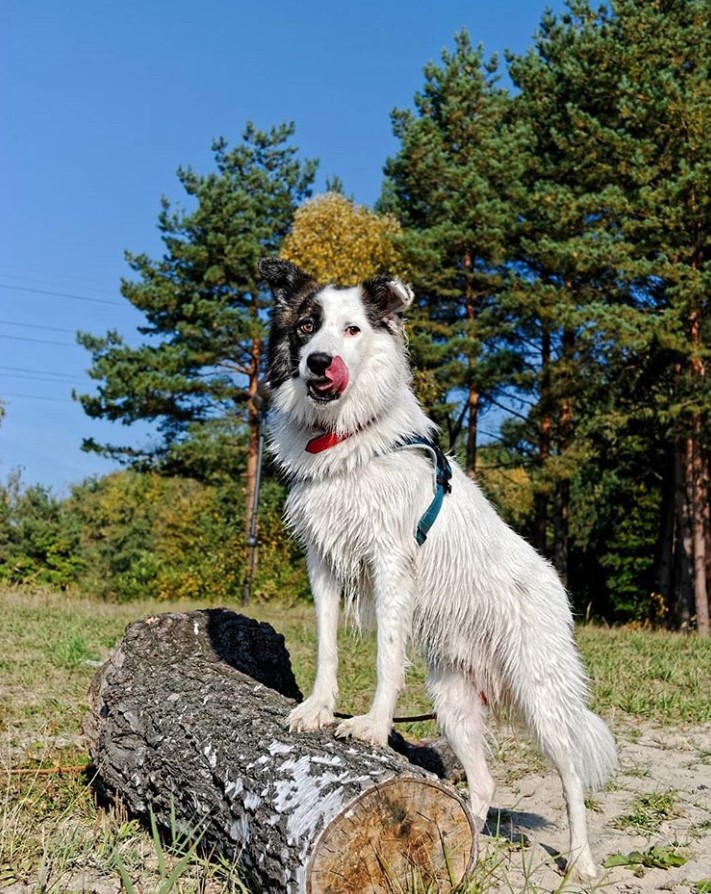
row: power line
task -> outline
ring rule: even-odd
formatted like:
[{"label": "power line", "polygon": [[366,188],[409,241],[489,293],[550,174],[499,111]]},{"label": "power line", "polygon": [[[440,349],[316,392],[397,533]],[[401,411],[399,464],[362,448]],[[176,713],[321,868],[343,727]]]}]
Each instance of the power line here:
[{"label": "power line", "polygon": [[57,385],[62,385],[68,387],[73,386],[82,387],[72,379],[67,380],[54,378],[50,376],[38,374],[17,372],[9,373],[0,371],[0,378],[13,379],[20,379],[40,382],[46,382]]},{"label": "power line", "polygon": [[[67,276],[62,274],[50,275],[40,274],[32,272],[16,273],[11,266],[0,262],[0,276],[12,280],[18,280],[41,285],[54,287],[58,284],[60,288],[78,288],[98,294],[109,295],[115,295],[115,290],[110,290],[102,287],[103,280],[98,280],[85,277]],[[63,284],[60,280],[64,280]]]},{"label": "power line", "polygon": [[68,398],[64,398],[50,397],[41,395],[23,394],[8,392],[0,392],[0,402],[5,400],[7,398],[17,398],[35,400],[40,400],[54,402],[59,402],[76,404],[77,402]]},{"label": "power line", "polygon": [[40,289],[20,286],[3,283],[0,283],[0,288],[5,289],[65,298],[82,301],[101,304],[126,307],[125,303],[106,299],[94,298],[50,290]]},{"label": "power line", "polygon": [[40,339],[23,336],[15,336],[0,334],[0,338],[8,340],[29,342],[59,346],[72,347],[80,347],[78,344],[45,339]]},{"label": "power line", "polygon": [[49,326],[45,325],[21,322],[0,319],[0,324],[5,325],[36,329],[59,332],[64,333],[75,334],[77,330],[61,327]]},{"label": "power line", "polygon": [[49,376],[73,380],[75,377],[65,373],[60,373],[49,370],[40,369],[0,365],[0,371],[20,373],[39,374],[45,376]]}]

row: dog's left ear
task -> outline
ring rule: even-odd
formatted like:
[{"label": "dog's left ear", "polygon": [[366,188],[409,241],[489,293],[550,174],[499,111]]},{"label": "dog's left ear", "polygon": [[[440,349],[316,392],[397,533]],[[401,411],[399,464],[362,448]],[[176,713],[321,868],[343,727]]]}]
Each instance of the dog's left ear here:
[{"label": "dog's left ear", "polygon": [[411,288],[400,279],[379,275],[364,281],[361,286],[365,300],[376,309],[379,318],[385,321],[394,319],[396,315],[406,310],[412,303],[414,299],[414,294]]},{"label": "dog's left ear", "polygon": [[307,284],[313,282],[313,278],[308,274],[292,263],[277,257],[265,257],[259,263],[259,271],[264,281],[269,285],[276,303],[283,306],[288,304],[291,297],[300,291]]}]

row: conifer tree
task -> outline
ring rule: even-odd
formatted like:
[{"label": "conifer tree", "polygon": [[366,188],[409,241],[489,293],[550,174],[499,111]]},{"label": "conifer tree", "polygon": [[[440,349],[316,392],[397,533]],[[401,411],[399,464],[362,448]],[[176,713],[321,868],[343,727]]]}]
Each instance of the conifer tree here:
[{"label": "conifer tree", "polygon": [[[709,404],[705,356],[709,333],[708,307],[711,233],[711,154],[707,136],[711,122],[711,5],[708,0],[617,0],[595,10],[586,2],[572,1],[564,16],[545,15],[535,49],[525,57],[511,59],[511,75],[520,92],[519,109],[536,136],[536,162],[531,174],[531,203],[526,212],[527,235],[519,247],[534,275],[534,291],[552,285],[564,360],[566,331],[570,331],[568,355],[580,372],[585,352],[592,363],[573,379],[583,386],[577,401],[585,394],[585,383],[595,379],[604,386],[577,417],[598,447],[594,465],[605,468],[605,446],[625,444],[624,454],[659,462],[654,474],[663,482],[657,527],[660,550],[657,583],[667,604],[676,596],[679,621],[693,613],[699,633],[708,633],[708,460],[707,456]],[[628,498],[635,492],[629,481]]]},{"label": "conifer tree", "polygon": [[436,395],[445,407],[452,397],[460,397],[457,414],[466,424],[465,460],[468,474],[475,474],[479,416],[485,401],[494,399],[502,374],[502,363],[510,359],[502,348],[507,325],[499,310],[498,295],[507,287],[506,246],[515,222],[521,170],[525,162],[525,133],[509,116],[510,98],[497,84],[497,60],[484,63],[482,48],[474,49],[466,30],[455,35],[455,50],[442,53],[441,64],[430,63],[424,68],[425,86],[414,98],[415,109],[393,112],[393,130],[401,145],[396,156],[387,161],[381,208],[395,212],[407,231],[403,242],[407,263],[413,269],[419,313],[412,322],[411,349],[418,365],[431,370]]},{"label": "conifer tree", "polygon": [[281,125],[266,132],[247,125],[241,143],[231,148],[223,138],[213,144],[216,170],[205,175],[182,167],[177,177],[195,209],[174,209],[164,197],[158,224],[166,252],[156,261],[143,254],[126,253],[128,262],[136,278],[122,281],[121,294],[145,316],[146,324],[139,328],[141,344],[129,344],[115,331],[102,337],[80,332],[79,340],[92,354],[91,376],[98,384],[97,393],[77,396],[89,416],[130,424],[142,419],[157,423],[157,440],[142,449],[87,440],[83,447],[137,467],[152,467],[204,479],[243,475],[246,480],[246,512],[249,519],[253,499],[260,417],[256,398],[265,325],[265,298],[260,292],[257,265],[261,256],[277,253],[297,207],[310,193],[317,163],[298,160],[297,149],[289,143],[294,125]]},{"label": "conifer tree", "polygon": [[519,437],[519,447],[528,453],[534,488],[533,542],[543,553],[550,553],[561,577],[567,581],[571,479],[588,451],[584,431],[577,424],[584,412],[584,397],[594,401],[591,382],[600,372],[584,336],[601,293],[611,300],[618,291],[615,240],[607,226],[621,199],[602,177],[590,175],[596,164],[604,164],[604,148],[585,142],[579,128],[580,117],[596,114],[614,92],[616,73],[600,63],[604,50],[595,16],[581,13],[557,17],[548,11],[543,18],[535,47],[526,57],[509,59],[511,77],[520,91],[514,102],[515,115],[526,127],[536,151],[529,154],[520,209],[520,224],[509,247],[509,261],[520,273],[508,297],[527,362],[517,384],[532,406],[524,425],[509,426],[509,433]]}]

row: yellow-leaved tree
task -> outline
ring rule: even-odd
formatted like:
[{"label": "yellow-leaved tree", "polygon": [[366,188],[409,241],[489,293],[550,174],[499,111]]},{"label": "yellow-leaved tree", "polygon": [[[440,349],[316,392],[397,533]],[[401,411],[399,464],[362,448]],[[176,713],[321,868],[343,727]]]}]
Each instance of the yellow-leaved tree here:
[{"label": "yellow-leaved tree", "polygon": [[351,285],[379,273],[387,273],[408,278],[396,240],[403,234],[399,223],[392,215],[382,215],[354,202],[338,192],[330,191],[307,201],[296,211],[291,231],[282,243],[281,256],[307,271],[319,281],[343,285]]}]

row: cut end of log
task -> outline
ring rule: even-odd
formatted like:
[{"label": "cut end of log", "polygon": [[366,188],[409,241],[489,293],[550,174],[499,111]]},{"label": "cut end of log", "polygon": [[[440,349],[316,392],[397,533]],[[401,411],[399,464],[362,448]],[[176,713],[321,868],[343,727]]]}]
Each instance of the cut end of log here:
[{"label": "cut end of log", "polygon": [[307,894],[357,894],[406,890],[415,879],[424,890],[449,892],[471,872],[476,861],[476,834],[469,812],[451,790],[434,781],[420,778],[395,778],[365,792],[325,828],[315,844],[307,870]]}]

